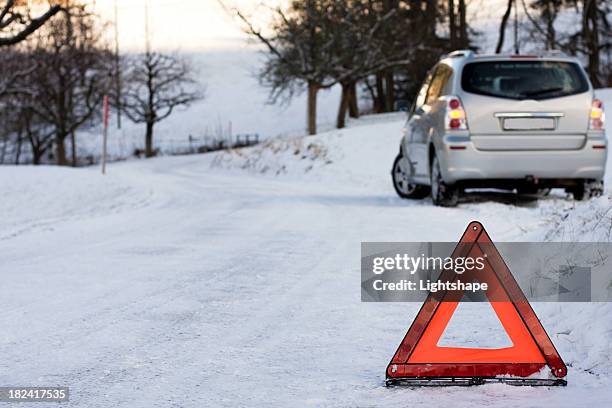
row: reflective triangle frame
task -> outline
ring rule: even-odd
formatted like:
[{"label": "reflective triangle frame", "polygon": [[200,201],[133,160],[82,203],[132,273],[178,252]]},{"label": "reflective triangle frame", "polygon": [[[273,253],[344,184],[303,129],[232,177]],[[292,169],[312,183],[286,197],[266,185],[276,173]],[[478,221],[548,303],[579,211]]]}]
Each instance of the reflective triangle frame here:
[{"label": "reflective triangle frame", "polygon": [[[511,348],[493,349],[483,349],[440,347],[436,346],[464,293],[444,291],[429,294],[387,367],[386,374],[386,386],[399,385],[476,385],[488,382],[502,382],[514,385],[566,385],[567,368],[521,289],[481,223],[473,221],[468,226],[451,257],[455,258],[471,254],[484,256],[486,260],[484,269],[470,277],[489,283],[487,297],[513,344]],[[439,277],[439,281],[453,281],[458,275],[452,270],[444,270]],[[534,374],[541,372],[548,365],[551,374],[546,378],[534,378]]]}]

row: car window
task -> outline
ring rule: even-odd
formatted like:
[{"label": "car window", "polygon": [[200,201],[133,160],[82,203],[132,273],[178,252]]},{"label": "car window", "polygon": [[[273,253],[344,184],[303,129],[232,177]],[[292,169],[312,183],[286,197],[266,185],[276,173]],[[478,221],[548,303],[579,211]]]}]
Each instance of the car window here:
[{"label": "car window", "polygon": [[432,79],[431,84],[428,90],[426,99],[424,104],[431,104],[440,97],[445,86],[448,80],[452,74],[452,69],[444,64],[440,64],[436,69]]},{"label": "car window", "polygon": [[426,100],[428,88],[430,83],[432,79],[432,73],[430,72],[427,76],[420,89],[412,109],[412,112],[416,111],[416,110],[424,105]]},{"label": "car window", "polygon": [[558,61],[487,61],[467,64],[463,69],[462,78],[462,87],[464,91],[477,94],[519,100],[530,99],[541,100],[577,94],[588,91],[589,87],[584,73],[577,63]]}]

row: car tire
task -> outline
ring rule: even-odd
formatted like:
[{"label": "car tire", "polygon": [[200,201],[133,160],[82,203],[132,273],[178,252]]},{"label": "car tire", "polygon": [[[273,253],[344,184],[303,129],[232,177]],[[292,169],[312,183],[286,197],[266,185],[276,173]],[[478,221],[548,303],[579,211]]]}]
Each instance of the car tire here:
[{"label": "car tire", "polygon": [[453,207],[457,205],[459,197],[459,192],[456,187],[448,184],[443,180],[438,158],[434,155],[431,166],[431,195],[433,204],[437,206],[448,207]]},{"label": "car tire", "polygon": [[583,181],[576,186],[568,190],[576,201],[582,201],[587,200],[594,197],[600,197],[603,193],[603,181]]},{"label": "car tire", "polygon": [[393,165],[392,176],[393,185],[396,192],[402,199],[421,199],[427,197],[429,194],[429,187],[412,183],[410,181],[412,174],[412,170],[408,161],[409,160],[404,160],[404,156],[400,153],[396,158]]}]

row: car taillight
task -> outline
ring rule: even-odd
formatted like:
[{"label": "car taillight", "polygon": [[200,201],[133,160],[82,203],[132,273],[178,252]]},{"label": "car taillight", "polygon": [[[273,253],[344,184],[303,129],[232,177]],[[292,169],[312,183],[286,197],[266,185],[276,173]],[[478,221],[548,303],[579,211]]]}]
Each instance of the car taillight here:
[{"label": "car taillight", "polygon": [[589,128],[591,130],[603,130],[605,123],[605,115],[603,103],[600,99],[593,99],[592,105],[590,113]]},{"label": "car taillight", "polygon": [[455,96],[453,96],[448,99],[448,103],[446,117],[446,130],[468,130],[465,111],[459,98]]}]

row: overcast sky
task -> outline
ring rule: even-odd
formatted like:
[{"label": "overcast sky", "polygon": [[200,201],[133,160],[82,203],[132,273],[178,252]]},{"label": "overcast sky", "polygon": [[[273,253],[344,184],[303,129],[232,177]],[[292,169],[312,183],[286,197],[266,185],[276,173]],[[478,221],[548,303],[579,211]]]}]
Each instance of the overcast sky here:
[{"label": "overcast sky", "polygon": [[[244,36],[237,21],[231,16],[219,5],[218,0],[149,0],[150,29],[153,47],[175,50],[179,49],[183,51],[216,48],[239,47],[244,46]],[[118,0],[119,27],[121,46],[125,51],[143,49],[144,45],[145,21],[145,0]],[[114,21],[114,8],[115,0],[91,0],[106,20]],[[261,2],[257,0],[226,0],[225,4],[238,6],[250,13],[257,15],[263,14],[261,8],[257,14],[256,6]],[[265,0],[269,4],[279,3],[275,0]]]},{"label": "overcast sky", "polygon": [[[246,37],[242,32],[238,21],[221,7],[218,0],[149,0],[150,29],[153,47],[158,49],[190,51],[216,49],[241,48],[245,47]],[[145,0],[89,0],[106,20],[112,23],[114,19],[114,3],[118,2],[120,40],[122,51],[144,50],[145,16]],[[505,0],[469,0],[468,5],[469,22],[480,30],[479,44],[486,50],[491,50],[492,44],[497,37],[498,23],[505,6]],[[260,25],[265,26],[266,17],[270,18],[269,7],[288,2],[285,0],[221,0],[229,7],[237,7]],[[114,39],[112,28],[109,32],[109,39]],[[507,42],[511,40],[510,32]]]}]

